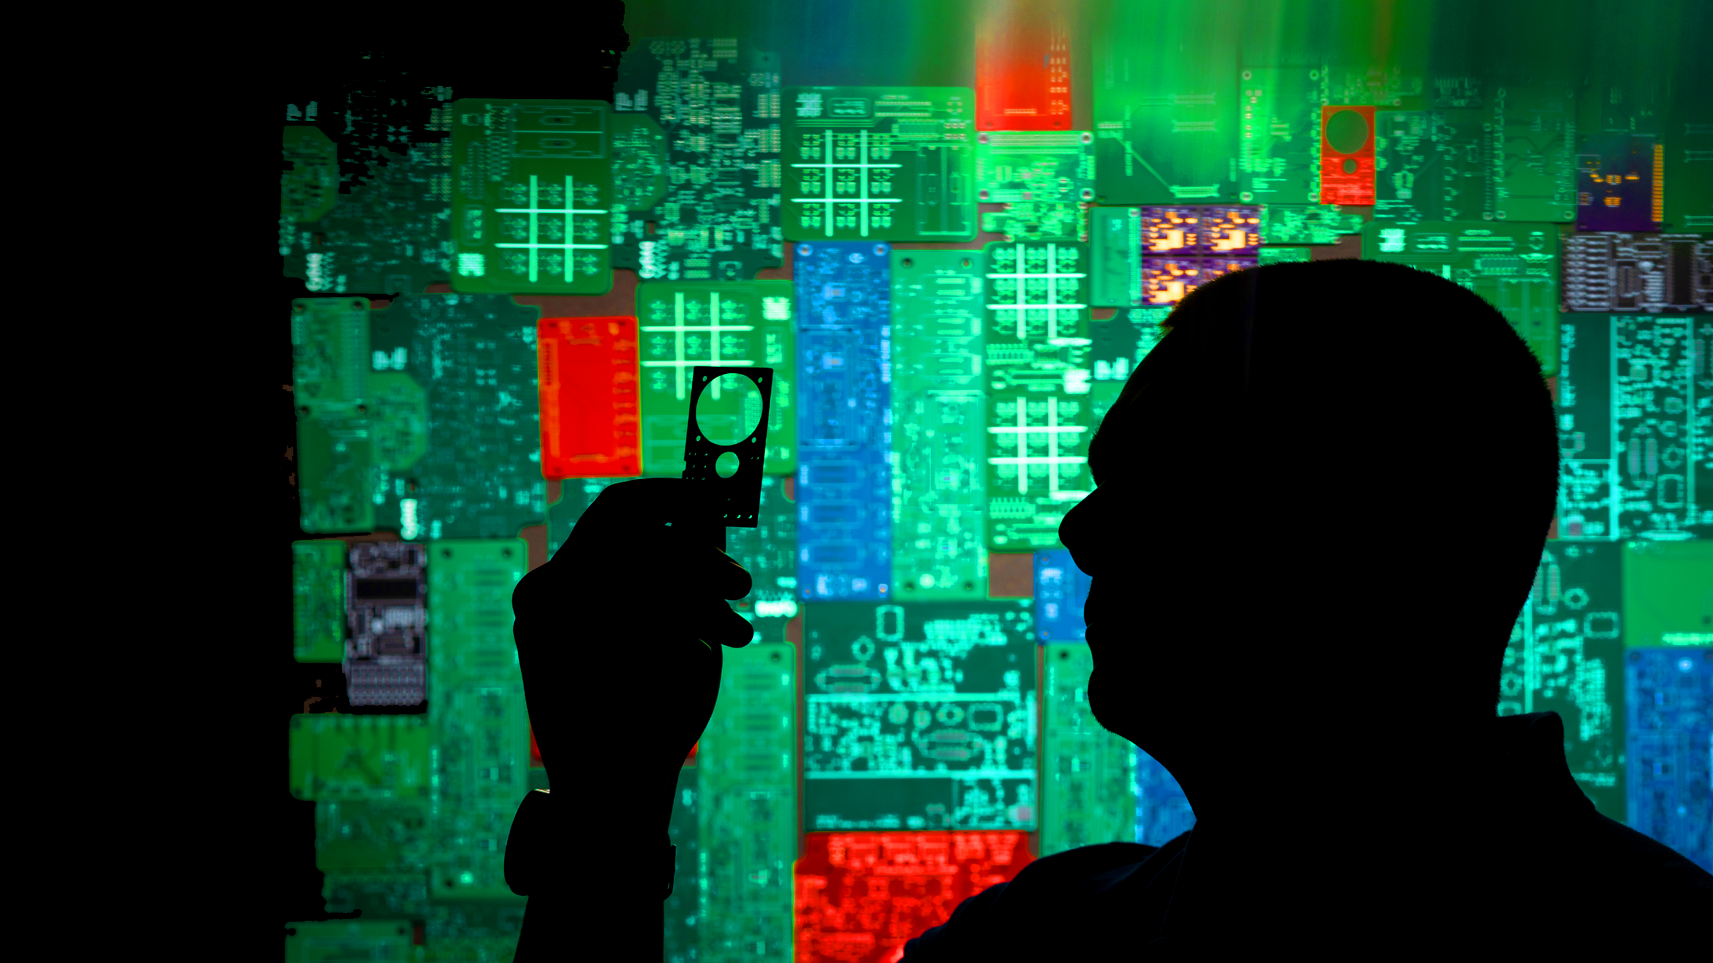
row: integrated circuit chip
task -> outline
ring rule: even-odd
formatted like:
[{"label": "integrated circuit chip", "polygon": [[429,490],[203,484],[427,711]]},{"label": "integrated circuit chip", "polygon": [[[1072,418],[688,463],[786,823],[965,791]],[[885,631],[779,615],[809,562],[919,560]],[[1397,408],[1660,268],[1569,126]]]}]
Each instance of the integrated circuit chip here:
[{"label": "integrated circuit chip", "polygon": [[423,545],[406,542],[366,542],[351,545],[346,583],[348,638],[343,666],[349,703],[353,706],[419,706],[426,697],[426,558]]},{"label": "integrated circuit chip", "polygon": [[1566,311],[1659,313],[1685,311],[1706,311],[1713,296],[1713,247],[1702,234],[1644,234],[1609,232],[1576,232],[1564,238],[1563,269],[1563,298]]}]

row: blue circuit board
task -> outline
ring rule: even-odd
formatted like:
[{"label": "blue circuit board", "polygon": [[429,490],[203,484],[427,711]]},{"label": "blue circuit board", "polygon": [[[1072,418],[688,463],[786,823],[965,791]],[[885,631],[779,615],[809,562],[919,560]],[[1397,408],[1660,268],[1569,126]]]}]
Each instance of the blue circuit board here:
[{"label": "blue circuit board", "polygon": [[1625,681],[1628,762],[1627,809],[1628,825],[1677,851],[1713,873],[1713,794],[1710,790],[1710,754],[1713,750],[1713,649],[1702,647],[1631,648],[1626,654]]},{"label": "blue circuit board", "polygon": [[1034,552],[1036,626],[1038,639],[1044,642],[1086,641],[1086,625],[1084,621],[1084,608],[1091,580],[1074,563],[1067,549]]},{"label": "blue circuit board", "polygon": [[1196,817],[1179,783],[1161,764],[1141,749],[1136,749],[1136,817],[1135,842],[1147,845],[1160,846],[1194,827]]},{"label": "blue circuit board", "polygon": [[801,598],[816,600],[886,600],[891,582],[891,511],[892,507],[890,377],[890,245],[873,242],[806,242],[795,245],[793,268],[798,312],[797,359],[799,386],[798,431],[798,584]]}]

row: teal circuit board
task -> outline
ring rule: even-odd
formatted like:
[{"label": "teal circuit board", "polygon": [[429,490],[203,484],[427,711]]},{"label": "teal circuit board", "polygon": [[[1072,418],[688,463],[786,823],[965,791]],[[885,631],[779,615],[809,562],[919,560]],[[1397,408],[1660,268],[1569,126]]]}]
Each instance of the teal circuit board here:
[{"label": "teal circuit board", "polygon": [[1035,829],[1039,805],[1037,770],[1037,647],[1033,639],[1032,601],[886,604],[858,603],[812,603],[805,613],[803,659],[803,830]]},{"label": "teal circuit board", "polygon": [[1094,717],[1088,702],[1088,682],[1093,670],[1092,652],[1086,644],[1048,643],[1042,647],[1042,744],[1040,832],[1037,855],[1044,856],[1086,845],[1134,841],[1136,818],[1136,748],[1129,741],[1106,730]]},{"label": "teal circuit board", "polygon": [[745,281],[782,264],[779,61],[779,57],[738,39],[634,38],[622,57],[614,92],[613,141],[612,266],[636,271],[640,279]]},{"label": "teal circuit board", "polygon": [[299,524],[305,533],[363,532],[374,528],[376,516],[372,497],[375,463],[369,402],[370,302],[360,297],[294,299],[290,314],[293,367],[292,400],[296,422],[296,444],[293,454],[300,505]]},{"label": "teal circuit board", "polygon": [[1088,209],[1094,196],[1093,134],[1087,131],[980,132],[976,150],[978,201],[983,204],[1004,204],[1003,210],[981,213],[981,232],[1003,234],[1007,241],[1033,241],[1047,239],[1089,241]]},{"label": "teal circuit board", "polygon": [[909,601],[979,600],[987,597],[986,409],[984,276],[982,251],[924,249],[892,252],[893,532],[893,583],[897,599]]},{"label": "teal circuit board", "polygon": [[785,87],[783,219],[784,237],[791,241],[866,240],[949,242],[974,240],[977,231],[976,142],[973,90],[961,87],[854,87]]},{"label": "teal circuit board", "polygon": [[497,295],[432,294],[394,299],[387,308],[370,312],[369,414],[375,465],[372,492],[374,528],[398,532],[404,540],[514,537],[523,527],[543,523],[546,487],[539,465],[540,436],[536,334],[540,310]]},{"label": "teal circuit board", "polygon": [[338,539],[298,540],[292,543],[293,579],[293,657],[299,663],[337,663],[343,660],[346,634],[345,599],[346,545]]},{"label": "teal circuit board", "polygon": [[611,287],[611,205],[612,198],[611,105],[603,101],[462,99],[452,103],[452,177],[455,193],[451,230],[453,254],[452,290],[462,293],[555,294],[604,295]]}]

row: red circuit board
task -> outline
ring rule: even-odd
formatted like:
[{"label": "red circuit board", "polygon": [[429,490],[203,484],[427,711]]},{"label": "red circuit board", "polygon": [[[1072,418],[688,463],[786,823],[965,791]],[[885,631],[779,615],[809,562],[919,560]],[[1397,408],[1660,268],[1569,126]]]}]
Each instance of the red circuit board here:
[{"label": "red circuit board", "polygon": [[548,479],[640,476],[640,383],[638,329],[635,317],[541,318],[538,329],[539,389],[542,439],[541,462],[543,476]]},{"label": "red circuit board", "polygon": [[1338,105],[1322,107],[1321,128],[1321,189],[1319,199],[1321,204],[1368,206],[1375,205],[1376,178],[1374,125],[1375,121],[1375,106]]},{"label": "red circuit board", "polygon": [[1014,0],[984,4],[977,27],[976,60],[976,95],[977,129],[983,131],[1041,131],[1074,129],[1070,90],[1069,35],[1062,5],[1042,0]]},{"label": "red circuit board", "polygon": [[905,942],[946,921],[963,900],[1014,877],[1032,860],[1024,832],[917,832],[807,833],[804,838],[803,856],[796,865],[796,960],[848,963],[881,963],[901,959]]}]

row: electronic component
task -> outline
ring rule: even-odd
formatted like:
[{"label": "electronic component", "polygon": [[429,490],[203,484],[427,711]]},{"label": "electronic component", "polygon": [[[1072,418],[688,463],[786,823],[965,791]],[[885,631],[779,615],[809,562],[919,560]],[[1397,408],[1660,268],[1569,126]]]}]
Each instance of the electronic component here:
[{"label": "electronic component", "polygon": [[1627,798],[1627,824],[1667,846],[1713,873],[1713,781],[1707,748],[1713,736],[1713,648],[1631,648],[1625,655],[1625,693],[1628,767]]},{"label": "electronic component", "polygon": [[1003,211],[981,213],[982,232],[1003,234],[1008,241],[1054,239],[1087,241],[1089,232],[1087,209],[1094,195],[1093,136],[1088,132],[984,132],[977,135],[977,176],[978,200],[982,203],[1004,203]]},{"label": "electronic component", "polygon": [[[792,281],[701,282],[654,281],[637,285],[635,302],[641,340],[643,471],[650,475],[681,476],[684,470],[685,427],[690,408],[691,370],[697,366],[769,366],[775,370],[767,429],[766,474],[795,474],[797,434],[793,364],[795,335]],[[746,379],[735,383],[739,390],[729,393],[716,384],[697,409],[698,422],[714,439],[746,437],[737,427],[761,416],[760,396]]]},{"label": "electronic component", "polygon": [[641,472],[640,421],[641,417],[637,319],[632,317],[541,318],[537,338],[538,343],[542,475],[549,479],[640,476]]},{"label": "electronic component", "polygon": [[431,294],[394,299],[388,307],[370,313],[369,409],[376,469],[371,489],[376,528],[398,532],[403,540],[512,537],[524,527],[541,523],[545,512],[545,485],[539,461],[540,444],[537,333],[540,308],[522,306],[504,295]]},{"label": "electronic component", "polygon": [[1195,256],[1212,257],[1232,257],[1253,256],[1260,242],[1259,230],[1260,210],[1254,207],[1205,206],[1186,207],[1144,206],[1140,210],[1142,236],[1141,252],[1142,258]]},{"label": "electronic component", "polygon": [[1625,542],[1622,557],[1623,611],[1625,615],[1622,633],[1626,647],[1713,646],[1713,542],[1702,540],[1665,541],[1644,539]]},{"label": "electronic component", "polygon": [[604,294],[611,288],[610,243],[611,164],[610,105],[603,101],[461,99],[451,104],[454,199],[450,229],[453,251],[452,289],[460,293],[551,294]]},{"label": "electronic component", "polygon": [[785,92],[783,218],[784,236],[791,241],[871,240],[907,241],[972,241],[976,232],[974,96],[968,87],[787,87]]},{"label": "electronic component", "polygon": [[1260,218],[1260,243],[1267,245],[1286,244],[1337,244],[1344,235],[1361,234],[1364,220],[1357,214],[1344,212],[1338,205],[1294,205],[1269,203],[1262,206]]},{"label": "electronic component", "polygon": [[746,281],[783,262],[779,214],[781,183],[779,57],[758,50],[745,39],[633,38],[620,63],[614,90],[612,266],[636,271],[640,279]]},{"label": "electronic component", "polygon": [[1564,306],[1567,311],[1660,313],[1678,311],[1706,311],[1713,296],[1713,248],[1701,234],[1577,233],[1564,238],[1562,277]]},{"label": "electronic component", "polygon": [[1375,171],[1374,166],[1374,107],[1359,105],[1337,105],[1321,107],[1320,203],[1367,207],[1374,204]]},{"label": "electronic component", "polygon": [[798,894],[796,951],[801,959],[883,960],[900,958],[905,943],[932,927],[943,924],[964,900],[1015,876],[1033,860],[1023,832],[874,832],[805,834],[803,855],[796,867]]},{"label": "electronic component", "polygon": [[1664,175],[1665,145],[1652,136],[1625,132],[1603,131],[1589,134],[1580,145],[1577,155],[1577,204],[1576,227],[1578,231],[1658,231],[1664,218]]},{"label": "electronic component", "polygon": [[1022,602],[917,603],[906,606],[848,602],[810,603],[804,607],[803,824],[805,831],[856,829],[1034,829],[1037,816],[1036,725],[1036,661],[1031,604]]},{"label": "electronic component", "polygon": [[426,586],[424,546],[407,542],[365,542],[350,546],[345,589],[349,633],[343,667],[351,706],[420,706],[426,697],[425,604]]},{"label": "electronic component", "polygon": [[982,7],[975,23],[975,58],[977,129],[984,131],[1064,131],[1074,127],[1071,92],[1070,39],[1063,7],[1047,0]]},{"label": "electronic component", "polygon": [[425,714],[399,715],[336,713],[293,714],[289,724],[289,791],[294,798],[311,801],[356,802],[375,800],[422,800],[428,796],[430,783],[430,732]]},{"label": "electronic component", "polygon": [[1037,637],[1043,642],[1063,642],[1082,641],[1086,639],[1086,625],[1083,618],[1083,608],[1088,594],[1090,579],[1076,567],[1067,549],[1034,552],[1034,596]]},{"label": "electronic component", "polygon": [[293,164],[289,170],[282,172],[282,232],[287,232],[289,226],[314,223],[333,209],[338,193],[339,172],[336,146],[318,127],[307,125],[288,125],[283,128],[283,158]]},{"label": "electronic component", "polygon": [[892,515],[891,418],[890,245],[872,242],[806,242],[795,245],[793,265],[799,322],[797,336],[798,432],[797,496],[800,598],[807,600],[887,600],[891,583]]},{"label": "electronic component", "polygon": [[1713,314],[1665,316],[1616,315],[1612,321],[1616,362],[1612,381],[1615,495],[1620,505],[1618,537],[1668,540],[1713,537],[1713,503],[1705,487],[1709,469],[1709,426],[1704,402],[1697,403],[1706,390],[1706,345],[1713,343]]},{"label": "electronic component", "polygon": [[894,597],[912,602],[985,599],[988,573],[986,543],[986,403],[983,253],[958,250],[894,250],[891,255],[892,291],[892,451],[893,491],[892,558]]},{"label": "electronic component", "polygon": [[1134,840],[1136,821],[1136,748],[1128,740],[1105,729],[1094,717],[1088,703],[1088,684],[1094,663],[1088,645],[1053,642],[1042,646],[1043,697],[1042,808],[1038,852],[1042,857],[1081,846]]},{"label": "electronic component", "polygon": [[1259,260],[1254,257],[1237,258],[1188,256],[1184,257],[1172,257],[1144,258],[1141,269],[1144,303],[1148,305],[1175,305],[1196,288],[1222,275],[1256,266]]},{"label": "electronic component", "polygon": [[369,302],[362,298],[312,298],[293,300],[291,314],[293,373],[292,397],[296,419],[296,483],[300,505],[299,525],[306,533],[366,532],[375,526],[375,513],[371,498],[373,453],[368,402]]},{"label": "electronic component", "polygon": [[299,663],[337,663],[343,660],[346,623],[344,588],[346,565],[346,545],[338,539],[293,541],[292,546],[293,576],[293,657]]},{"label": "electronic component", "polygon": [[1137,207],[1097,207],[1090,210],[1091,225],[1090,304],[1097,307],[1115,307],[1138,306],[1142,304],[1141,268],[1142,234],[1141,208]]},{"label": "electronic component", "polygon": [[1362,259],[1401,263],[1445,277],[1479,294],[1498,310],[1532,349],[1547,376],[1556,375],[1559,366],[1558,251],[1559,231],[1552,224],[1522,224],[1427,222],[1405,225],[1375,220],[1363,226]]}]

